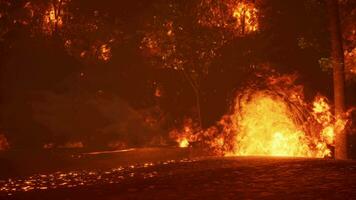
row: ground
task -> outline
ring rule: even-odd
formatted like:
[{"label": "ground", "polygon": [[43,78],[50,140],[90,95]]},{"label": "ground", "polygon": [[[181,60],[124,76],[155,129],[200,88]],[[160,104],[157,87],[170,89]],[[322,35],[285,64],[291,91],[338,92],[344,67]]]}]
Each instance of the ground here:
[{"label": "ground", "polygon": [[[280,158],[246,157],[230,157],[224,158],[210,157],[182,156],[188,152],[170,150],[155,150],[155,155],[166,154],[150,162],[146,161],[141,163],[126,165],[120,164],[120,167],[95,170],[94,168],[88,169],[79,169],[69,172],[48,172],[47,176],[38,177],[38,183],[31,183],[35,189],[24,192],[19,188],[19,192],[1,193],[0,197],[4,199],[43,199],[60,200],[82,199],[105,200],[128,199],[269,199],[356,199],[356,161],[337,161],[326,159]],[[14,188],[17,184],[23,184],[26,178],[12,179]],[[130,156],[140,152],[141,157],[145,157],[141,151],[132,151]],[[117,154],[109,156],[125,157],[125,155]],[[42,190],[40,188],[47,185],[49,187]],[[175,157],[175,159],[166,159],[170,157]],[[92,164],[104,163],[100,161]],[[175,151],[178,156],[173,156]],[[0,182],[0,186],[5,185]]]}]

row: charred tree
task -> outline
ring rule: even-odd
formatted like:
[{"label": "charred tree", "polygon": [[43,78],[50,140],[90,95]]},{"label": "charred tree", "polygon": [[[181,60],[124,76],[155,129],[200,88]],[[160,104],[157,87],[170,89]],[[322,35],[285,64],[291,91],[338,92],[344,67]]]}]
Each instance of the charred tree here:
[{"label": "charred tree", "polygon": [[[334,98],[335,110],[335,114],[336,118],[342,118],[345,110],[345,81],[344,62],[344,58],[342,40],[342,35],[340,25],[339,8],[338,4],[338,0],[326,0],[327,4],[328,12],[330,33],[331,47],[331,61],[333,69]],[[341,131],[336,133],[335,144],[335,159],[347,159],[347,135],[346,131]]]},{"label": "charred tree", "polygon": [[199,87],[200,85],[197,80],[196,80],[184,69],[182,71],[184,76],[187,81],[188,79],[188,81],[194,92],[196,100],[196,104],[197,114],[198,119],[199,127],[202,128],[202,123],[201,106],[200,96],[201,94],[200,87]]}]

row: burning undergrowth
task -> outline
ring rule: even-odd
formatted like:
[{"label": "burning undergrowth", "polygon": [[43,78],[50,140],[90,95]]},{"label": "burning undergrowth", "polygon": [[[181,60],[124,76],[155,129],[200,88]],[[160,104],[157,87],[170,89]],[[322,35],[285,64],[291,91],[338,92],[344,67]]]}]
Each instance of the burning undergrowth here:
[{"label": "burning undergrowth", "polygon": [[180,147],[186,147],[190,145],[198,146],[202,147],[212,154],[225,156],[234,155],[245,156],[249,155],[258,156],[280,156],[303,157],[328,157],[332,156],[332,150],[334,143],[335,134],[344,130],[347,123],[346,119],[336,119],[331,112],[331,108],[327,98],[317,94],[313,101],[306,100],[304,93],[303,86],[296,84],[297,75],[258,75],[255,81],[248,84],[249,86],[238,91],[232,104],[230,113],[225,115],[213,126],[207,129],[201,129],[191,120],[186,120],[182,128],[173,130],[170,135],[179,143]]}]

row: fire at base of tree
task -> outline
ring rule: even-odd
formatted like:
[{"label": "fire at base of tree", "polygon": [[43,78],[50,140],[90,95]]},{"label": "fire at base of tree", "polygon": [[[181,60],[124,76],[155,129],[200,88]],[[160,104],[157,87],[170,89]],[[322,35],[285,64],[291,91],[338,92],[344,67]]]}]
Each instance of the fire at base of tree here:
[{"label": "fire at base of tree", "polygon": [[249,83],[247,87],[237,92],[230,114],[225,115],[216,125],[206,129],[201,129],[190,119],[186,120],[182,128],[173,130],[170,134],[172,138],[176,140],[180,147],[187,147],[190,145],[197,145],[207,149],[214,154],[229,156],[231,155],[246,156],[277,156],[300,157],[315,157],[320,158],[332,156],[332,150],[335,143],[335,135],[347,130],[346,128],[350,126],[351,120],[349,120],[352,109],[345,114],[344,118],[337,118],[332,113],[331,107],[327,98],[318,94],[311,103],[304,96],[303,86],[296,84],[297,79],[297,75],[281,75],[271,72],[262,73],[256,76],[256,80]]}]

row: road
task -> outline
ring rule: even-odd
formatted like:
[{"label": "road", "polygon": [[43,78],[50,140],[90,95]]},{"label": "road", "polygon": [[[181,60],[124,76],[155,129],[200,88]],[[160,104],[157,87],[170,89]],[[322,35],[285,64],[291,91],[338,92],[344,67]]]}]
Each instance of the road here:
[{"label": "road", "polygon": [[20,183],[20,190],[16,192],[1,193],[0,197],[4,199],[34,199],[69,200],[82,199],[91,200],[145,199],[277,199],[356,199],[356,161],[339,161],[319,159],[287,158],[237,157],[230,157],[222,158],[212,157],[200,158],[196,157],[162,161],[150,162],[103,170],[80,170],[68,172],[55,173],[33,177],[32,189],[21,191],[21,185],[26,179],[17,180],[13,179],[13,186]]}]

